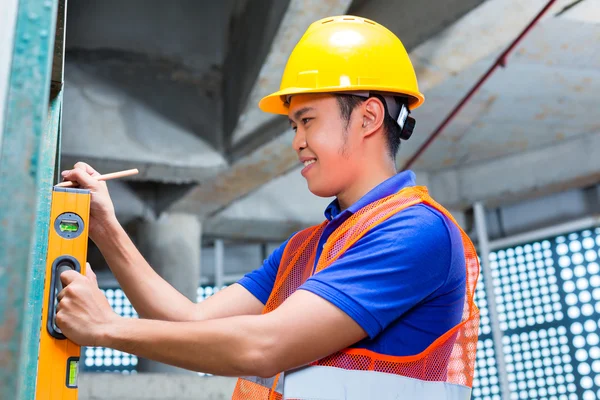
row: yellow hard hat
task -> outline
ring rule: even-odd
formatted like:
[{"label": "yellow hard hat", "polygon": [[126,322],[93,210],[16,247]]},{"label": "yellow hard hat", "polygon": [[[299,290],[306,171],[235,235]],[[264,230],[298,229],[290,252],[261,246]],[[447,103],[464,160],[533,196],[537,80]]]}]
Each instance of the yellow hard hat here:
[{"label": "yellow hard hat", "polygon": [[353,16],[336,16],[322,19],[311,24],[290,55],[282,77],[280,90],[265,97],[259,103],[260,109],[266,112],[287,115],[288,111],[287,99],[290,95],[308,93],[328,93],[365,91],[387,93],[394,95],[407,97],[410,111],[424,103],[424,97],[419,91],[415,72],[406,50],[398,37],[382,25],[370,20]]}]

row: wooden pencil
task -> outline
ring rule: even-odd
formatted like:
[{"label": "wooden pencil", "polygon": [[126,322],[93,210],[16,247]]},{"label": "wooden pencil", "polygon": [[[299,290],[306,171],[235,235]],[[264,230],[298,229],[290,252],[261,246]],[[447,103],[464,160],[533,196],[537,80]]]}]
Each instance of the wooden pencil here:
[{"label": "wooden pencil", "polygon": [[[105,181],[125,177],[134,175],[139,173],[138,169],[129,169],[131,170],[126,170],[105,174],[96,177],[94,178],[100,181]],[[59,187],[73,187],[78,186],[77,182],[65,181],[54,186]]]}]

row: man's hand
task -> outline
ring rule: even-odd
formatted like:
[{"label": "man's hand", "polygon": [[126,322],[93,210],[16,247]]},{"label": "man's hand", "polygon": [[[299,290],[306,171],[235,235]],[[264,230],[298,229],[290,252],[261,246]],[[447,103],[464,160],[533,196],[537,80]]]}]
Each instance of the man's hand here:
[{"label": "man's hand", "polygon": [[75,271],[66,271],[59,276],[64,287],[58,296],[56,323],[66,337],[82,346],[100,346],[103,338],[111,325],[121,319],[113,311],[104,295],[98,287],[95,275],[88,264],[87,272],[88,276],[84,276]]},{"label": "man's hand", "polygon": [[100,231],[107,225],[116,221],[114,206],[110,198],[106,183],[95,178],[100,174],[89,165],[83,162],[77,162],[72,170],[66,170],[61,173],[64,180],[72,181],[78,183],[80,188],[91,189],[90,221],[89,230],[90,237],[95,241],[97,237],[101,235]]}]

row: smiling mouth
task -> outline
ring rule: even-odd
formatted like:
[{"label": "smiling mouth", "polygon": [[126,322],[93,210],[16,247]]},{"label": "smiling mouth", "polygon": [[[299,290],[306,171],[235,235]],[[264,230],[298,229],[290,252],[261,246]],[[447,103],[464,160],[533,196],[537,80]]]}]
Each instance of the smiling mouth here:
[{"label": "smiling mouth", "polygon": [[312,164],[316,162],[316,160],[314,159],[312,160],[308,160],[303,162],[303,164],[305,167]]}]

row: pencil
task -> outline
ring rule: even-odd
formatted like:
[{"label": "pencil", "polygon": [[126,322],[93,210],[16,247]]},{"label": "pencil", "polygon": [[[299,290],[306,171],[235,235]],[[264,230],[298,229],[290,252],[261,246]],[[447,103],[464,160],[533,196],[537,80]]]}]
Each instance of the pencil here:
[{"label": "pencil", "polygon": [[[139,173],[138,169],[131,169],[129,170],[125,170],[106,174],[95,177],[96,180],[103,181],[110,180],[125,177],[134,175]],[[54,186],[59,187],[73,187],[78,185],[77,182],[65,181]]]}]

